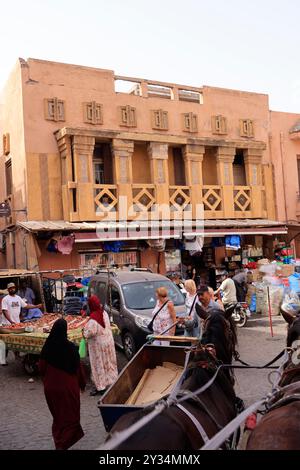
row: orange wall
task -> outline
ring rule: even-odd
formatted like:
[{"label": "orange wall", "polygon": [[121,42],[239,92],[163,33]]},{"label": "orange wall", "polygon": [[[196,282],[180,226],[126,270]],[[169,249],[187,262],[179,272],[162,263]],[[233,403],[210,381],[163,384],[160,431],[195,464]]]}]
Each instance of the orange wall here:
[{"label": "orange wall", "polygon": [[151,177],[150,160],[147,152],[147,148],[146,144],[139,144],[135,143],[134,148],[134,152],[132,158],[132,162],[133,182],[136,184],[140,183],[143,184],[147,183],[151,183]]},{"label": "orange wall", "polygon": [[291,140],[289,131],[300,119],[300,114],[285,113],[277,112],[270,112],[271,132],[270,141],[271,139],[271,157],[274,165],[276,193],[277,215],[279,220],[297,220],[297,193],[300,191],[298,179],[297,158],[297,154],[300,155],[300,140]]},{"label": "orange wall", "polygon": [[[26,151],[32,153],[57,153],[57,145],[53,132],[64,126],[122,131],[127,129],[119,125],[119,113],[118,106],[129,105],[137,108],[137,127],[126,130],[135,132],[158,133],[162,135],[171,134],[187,137],[214,137],[211,128],[211,115],[222,114],[228,117],[228,139],[244,139],[239,136],[239,119],[244,118],[253,119],[255,123],[255,136],[256,140],[266,141],[268,132],[268,96],[266,95],[204,86],[202,89],[204,104],[151,97],[143,97],[121,93],[114,93],[114,75],[113,71],[32,59],[28,59],[27,63],[28,67],[24,69],[23,78],[24,110],[26,141]],[[44,98],[56,97],[66,101],[66,121],[61,123],[44,120]],[[83,114],[82,103],[87,101],[95,101],[103,104],[103,125],[92,126],[83,122]],[[151,113],[152,109],[162,109],[169,112],[169,131],[153,131],[151,123]],[[181,113],[196,113],[198,117],[198,132],[190,135],[182,129],[182,118]]]},{"label": "orange wall", "polygon": [[[2,102],[0,119],[1,123],[0,126],[2,133],[10,133],[10,155],[3,157],[3,161],[1,165],[2,169],[6,168],[4,162],[11,157],[12,161],[13,182],[14,190],[13,198],[14,210],[26,209],[26,182],[25,184],[26,164],[24,138],[24,127],[22,97],[22,83],[21,76],[24,64],[19,60],[10,75],[4,88],[2,95]],[[5,172],[1,186],[1,202],[6,195],[5,180]],[[18,218],[24,220],[24,212],[18,212]]]},{"label": "orange wall", "polygon": [[203,181],[204,185],[218,185],[217,165],[216,156],[216,149],[212,148],[213,149],[206,148],[205,151],[203,158],[202,170],[203,174]]}]

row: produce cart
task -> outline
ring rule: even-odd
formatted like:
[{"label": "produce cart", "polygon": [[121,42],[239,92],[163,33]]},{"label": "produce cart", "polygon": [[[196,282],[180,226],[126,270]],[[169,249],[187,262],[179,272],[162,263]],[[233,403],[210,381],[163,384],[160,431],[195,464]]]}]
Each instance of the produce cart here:
[{"label": "produce cart", "polygon": [[179,385],[183,379],[184,373],[190,357],[190,350],[182,346],[161,346],[145,344],[137,353],[122,371],[113,385],[107,391],[99,401],[98,406],[106,431],[109,432],[118,419],[125,414],[133,411],[142,409],[152,403],[170,394],[173,389]]},{"label": "produce cart", "polygon": [[[37,363],[43,346],[49,334],[52,324],[59,318],[65,318],[68,324],[68,339],[78,345],[82,338],[82,328],[88,320],[88,317],[76,317],[69,315],[63,316],[59,314],[45,314],[42,318],[34,322],[20,324],[18,328],[11,328],[0,327],[0,341],[4,341],[7,350],[23,353],[23,366],[26,373],[30,375],[36,375],[38,371],[37,368]],[[118,330],[116,326],[112,325],[113,334],[116,334]]]}]

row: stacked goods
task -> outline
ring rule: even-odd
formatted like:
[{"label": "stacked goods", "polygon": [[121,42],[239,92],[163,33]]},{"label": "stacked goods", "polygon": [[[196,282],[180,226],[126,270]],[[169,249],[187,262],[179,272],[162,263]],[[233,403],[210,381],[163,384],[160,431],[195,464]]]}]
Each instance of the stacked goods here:
[{"label": "stacked goods", "polygon": [[29,331],[28,327],[32,327],[32,331],[37,331],[48,333],[50,332],[53,325],[59,318],[63,318],[67,321],[68,325],[68,330],[78,329],[79,328],[83,328],[89,318],[84,318],[80,316],[76,318],[72,315],[63,316],[59,314],[46,314],[38,320],[24,323],[19,323],[12,325],[5,325],[5,329],[12,332],[12,334],[16,330],[23,329],[21,330],[25,331],[25,326],[27,331]]},{"label": "stacked goods", "polygon": [[255,284],[256,302],[256,313],[262,313],[262,312],[264,309],[264,302],[266,290],[266,288],[265,284],[259,282]]},{"label": "stacked goods", "polygon": [[[271,313],[273,315],[279,315],[280,313],[280,308],[283,298],[284,293],[284,289],[282,286],[270,285],[268,286],[269,290],[270,303]],[[262,313],[264,315],[268,315],[269,313],[269,309],[268,296],[267,285],[265,288],[263,304]]]}]

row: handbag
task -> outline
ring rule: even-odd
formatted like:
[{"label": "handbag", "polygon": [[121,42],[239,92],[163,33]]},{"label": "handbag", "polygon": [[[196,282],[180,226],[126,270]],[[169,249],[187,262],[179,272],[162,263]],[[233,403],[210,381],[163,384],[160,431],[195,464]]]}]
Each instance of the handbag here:
[{"label": "handbag", "polygon": [[[190,320],[186,320],[185,322],[185,326],[187,330],[191,330],[198,325],[198,323],[197,319],[193,318]],[[195,295],[195,297],[189,311],[188,317],[190,316],[193,310],[195,303],[197,299],[197,295]]]},{"label": "handbag", "polygon": [[79,345],[79,355],[81,359],[85,358],[86,356],[86,342],[85,338],[82,338]]},{"label": "handbag", "polygon": [[152,319],[148,325],[147,327],[149,330],[149,331],[153,332],[153,325],[154,321],[158,314],[169,301],[168,299],[159,309],[154,315]]}]

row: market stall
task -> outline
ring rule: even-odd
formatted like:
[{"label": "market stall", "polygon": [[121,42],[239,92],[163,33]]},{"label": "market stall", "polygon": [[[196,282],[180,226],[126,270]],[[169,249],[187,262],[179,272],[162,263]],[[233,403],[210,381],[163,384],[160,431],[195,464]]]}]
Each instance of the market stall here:
[{"label": "market stall", "polygon": [[[62,315],[58,314],[46,314],[37,321],[17,324],[10,327],[0,327],[0,341],[4,342],[7,350],[11,350],[16,352],[24,353],[23,360],[24,371],[30,375],[37,374],[37,362],[39,358],[39,355],[53,325],[57,319],[62,318]],[[68,322],[68,339],[73,342],[78,346],[82,338],[82,329],[88,320],[88,317],[83,317],[79,316],[75,318],[71,315],[64,315],[63,318]],[[114,335],[118,333],[118,328],[114,325],[112,325],[112,331]]]}]

